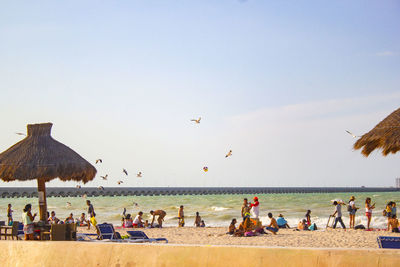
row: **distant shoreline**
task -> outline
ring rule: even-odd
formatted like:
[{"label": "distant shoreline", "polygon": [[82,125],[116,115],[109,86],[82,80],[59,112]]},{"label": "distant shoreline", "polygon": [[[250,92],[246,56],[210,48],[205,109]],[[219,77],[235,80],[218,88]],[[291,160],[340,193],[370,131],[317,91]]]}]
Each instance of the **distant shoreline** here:
[{"label": "distant shoreline", "polygon": [[[328,193],[371,192],[400,192],[400,188],[390,187],[106,187],[102,190],[95,187],[85,187],[81,188],[67,187],[46,187],[47,196],[64,197],[76,197],[84,195],[89,197],[100,196],[153,196],[166,195],[208,195],[231,194],[274,194],[297,193],[303,194],[308,193]],[[37,197],[37,187],[0,187],[0,198],[21,197]]]}]

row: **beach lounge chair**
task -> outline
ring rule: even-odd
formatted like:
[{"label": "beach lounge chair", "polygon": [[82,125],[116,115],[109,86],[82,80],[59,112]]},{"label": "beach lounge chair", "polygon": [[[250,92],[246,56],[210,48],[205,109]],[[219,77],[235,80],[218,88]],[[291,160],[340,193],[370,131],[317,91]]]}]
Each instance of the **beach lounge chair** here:
[{"label": "beach lounge chair", "polygon": [[96,228],[98,232],[98,236],[100,240],[117,240],[121,239],[117,237],[115,230],[112,224],[104,223],[102,224],[98,224],[97,223]]},{"label": "beach lounge chair", "polygon": [[18,230],[17,239],[22,240],[24,239],[24,233],[23,229],[24,227],[23,223],[19,223],[18,228]]},{"label": "beach lounge chair", "polygon": [[400,249],[400,237],[386,236],[379,236],[377,239],[377,240],[379,247],[380,248],[381,248]]},{"label": "beach lounge chair", "polygon": [[156,242],[165,241],[167,244],[168,242],[169,241],[165,238],[150,238],[142,231],[127,231],[127,232],[130,236],[130,240],[133,240],[137,242]]}]

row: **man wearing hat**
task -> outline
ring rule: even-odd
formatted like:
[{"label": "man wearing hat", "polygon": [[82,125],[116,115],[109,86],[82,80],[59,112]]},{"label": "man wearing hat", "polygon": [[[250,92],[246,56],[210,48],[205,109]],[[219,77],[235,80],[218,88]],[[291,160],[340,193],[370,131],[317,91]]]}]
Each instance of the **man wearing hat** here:
[{"label": "man wearing hat", "polygon": [[254,199],[253,197],[254,203],[250,203],[251,210],[254,217],[254,218],[258,219],[259,217],[259,204],[258,197],[254,197]]}]

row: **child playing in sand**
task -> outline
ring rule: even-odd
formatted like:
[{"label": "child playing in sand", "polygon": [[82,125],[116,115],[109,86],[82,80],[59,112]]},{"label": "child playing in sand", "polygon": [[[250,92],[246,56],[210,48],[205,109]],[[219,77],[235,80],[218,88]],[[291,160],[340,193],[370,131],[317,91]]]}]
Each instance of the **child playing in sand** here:
[{"label": "child playing in sand", "polygon": [[12,205],[10,204],[8,204],[7,213],[8,223],[7,223],[9,226],[12,225],[13,220],[12,215],[13,211],[12,209]]},{"label": "child playing in sand", "polygon": [[184,221],[184,213],[183,209],[184,207],[185,206],[181,205],[178,212],[178,226],[180,227],[184,227],[185,222]]},{"label": "child playing in sand", "polygon": [[270,218],[270,224],[266,227],[266,231],[267,230],[271,232],[275,235],[276,235],[277,231],[278,233],[279,228],[275,218],[274,219],[272,213],[268,213],[268,217]]},{"label": "child playing in sand", "polygon": [[200,227],[201,225],[201,221],[202,221],[200,216],[198,211],[197,213],[196,211],[196,215],[194,224],[196,227]]}]

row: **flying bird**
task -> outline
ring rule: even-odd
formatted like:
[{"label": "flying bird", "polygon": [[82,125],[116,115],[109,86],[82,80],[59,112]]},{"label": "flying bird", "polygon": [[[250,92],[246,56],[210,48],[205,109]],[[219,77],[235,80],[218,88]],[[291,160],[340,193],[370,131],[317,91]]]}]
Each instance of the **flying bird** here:
[{"label": "flying bird", "polygon": [[143,177],[142,176],[142,172],[138,172],[136,176],[139,178]]},{"label": "flying bird", "polygon": [[67,207],[71,207],[71,203],[70,202],[66,202],[67,206]]},{"label": "flying bird", "polygon": [[79,189],[81,188],[81,185],[76,185],[76,188]]},{"label": "flying bird", "polygon": [[104,187],[103,186],[99,186],[98,189],[100,190],[104,190]]},{"label": "flying bird", "polygon": [[200,116],[197,120],[195,119],[191,119],[191,121],[196,122],[194,123],[199,124],[201,119],[201,118]]},{"label": "flying bird", "polygon": [[116,182],[118,183],[118,185],[122,184],[124,182],[120,180]]},{"label": "flying bird", "polygon": [[123,169],[123,173],[125,173],[128,177],[128,173],[126,169]]},{"label": "flying bird", "polygon": [[102,163],[102,159],[97,159],[95,162],[95,164]]},{"label": "flying bird", "polygon": [[347,130],[345,131],[354,138],[357,138],[362,136],[357,136],[355,135],[351,132]]},{"label": "flying bird", "polygon": [[106,176],[100,176],[103,180],[107,180],[108,176],[108,174],[104,175]]},{"label": "flying bird", "polygon": [[20,132],[16,132],[15,134],[23,136],[26,136],[26,134]]},{"label": "flying bird", "polygon": [[231,156],[232,156],[232,150],[230,150],[225,156],[225,158],[227,158]]}]

